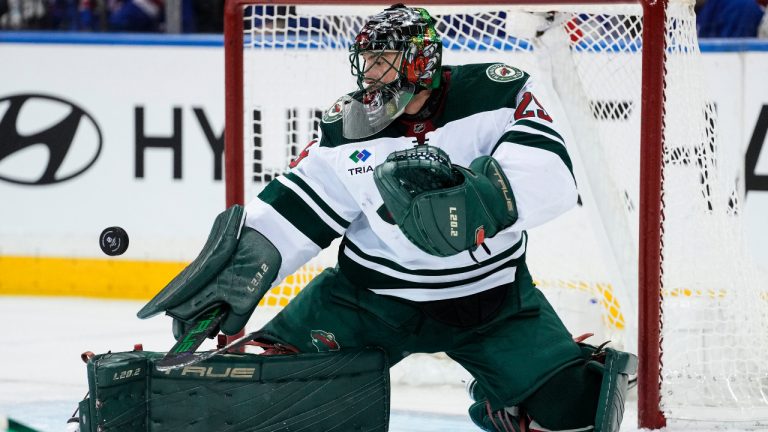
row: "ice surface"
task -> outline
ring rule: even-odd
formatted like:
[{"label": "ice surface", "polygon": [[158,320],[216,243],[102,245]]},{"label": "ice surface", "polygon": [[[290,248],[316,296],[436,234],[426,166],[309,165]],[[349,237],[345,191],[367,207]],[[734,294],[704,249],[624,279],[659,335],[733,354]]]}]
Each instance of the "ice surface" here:
[{"label": "ice surface", "polygon": [[[77,404],[87,393],[87,378],[85,365],[80,358],[81,352],[90,351],[97,353],[132,350],[135,343],[142,343],[145,350],[165,351],[173,344],[169,318],[160,316],[140,321],[135,315],[144,302],[135,301],[37,297],[0,297],[0,314],[5,331],[0,336],[0,418],[7,416],[42,431],[66,431],[66,421],[75,411]],[[472,431],[476,430],[465,414],[469,401],[460,385],[435,388],[423,388],[393,387],[392,395],[391,431]]]},{"label": "ice surface", "polygon": [[[0,297],[0,314],[4,330],[0,335],[0,418],[5,415],[44,431],[66,431],[66,421],[75,410],[77,403],[87,392],[86,368],[80,359],[81,352],[90,351],[97,353],[132,350],[135,343],[142,343],[145,350],[165,351],[173,344],[169,318],[161,316],[139,321],[135,314],[145,302],[137,301],[39,297]],[[460,382],[454,385],[426,386],[393,385],[392,394],[390,432],[445,431],[460,432],[477,430],[465,414],[470,401]],[[634,399],[627,406],[622,432],[637,432]],[[255,328],[266,317],[257,313],[247,328]],[[415,367],[406,359],[394,368]],[[667,429],[672,430],[696,430],[692,429]],[[393,376],[399,372],[393,368]]]}]

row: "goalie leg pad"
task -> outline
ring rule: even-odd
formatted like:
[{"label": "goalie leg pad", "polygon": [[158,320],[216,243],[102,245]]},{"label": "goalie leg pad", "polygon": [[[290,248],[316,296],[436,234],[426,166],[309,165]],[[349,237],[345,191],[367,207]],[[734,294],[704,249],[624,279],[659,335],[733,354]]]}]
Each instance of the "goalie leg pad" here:
[{"label": "goalie leg pad", "polygon": [[155,371],[154,362],[162,358],[163,353],[147,352],[130,352],[96,355],[88,363],[89,397],[80,404],[81,431],[102,432],[122,430],[141,431],[183,430],[190,431],[286,430],[318,431],[347,430],[387,431],[389,416],[389,366],[385,353],[379,349],[362,349],[324,353],[266,356],[250,354],[232,354],[216,356],[196,365],[166,372]]},{"label": "goalie leg pad", "polygon": [[476,401],[469,409],[470,418],[485,431],[519,431],[523,432],[531,430],[554,431],[574,431],[619,432],[625,406],[626,394],[629,388],[629,376],[637,373],[637,356],[609,348],[597,347],[585,344],[579,344],[586,363],[571,366],[557,373],[532,395],[521,403],[525,413],[521,415],[517,407],[509,407],[493,411],[490,407],[482,388],[474,380],[468,387],[469,395]]},{"label": "goalie leg pad", "polygon": [[638,359],[636,355],[608,348],[598,350],[591,346],[583,344],[582,350],[592,351],[592,358],[586,366],[601,375],[602,380],[597,412],[595,419],[595,432],[618,432],[622,421],[625,407],[626,396],[629,389],[630,376],[637,374]]}]

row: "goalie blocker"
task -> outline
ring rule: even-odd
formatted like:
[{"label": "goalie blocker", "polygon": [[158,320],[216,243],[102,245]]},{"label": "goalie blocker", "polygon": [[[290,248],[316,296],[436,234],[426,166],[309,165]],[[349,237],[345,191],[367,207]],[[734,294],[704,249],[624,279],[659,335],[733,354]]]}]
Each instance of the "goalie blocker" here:
[{"label": "goalie blocker", "polygon": [[384,352],[380,349],[368,348],[325,353],[276,355],[234,354],[219,355],[199,364],[165,372],[158,372],[154,366],[164,353],[138,351],[103,354],[91,357],[87,364],[89,396],[79,403],[80,432],[185,430],[191,432],[262,430],[343,431],[354,430],[387,431],[389,419],[389,366]]},{"label": "goalie blocker", "polygon": [[245,213],[243,206],[234,205],[217,216],[203,249],[193,261],[137,313],[138,318],[145,319],[164,312],[174,318],[174,336],[178,339],[191,326],[199,322],[203,314],[218,306],[225,306],[226,312],[220,323],[222,333],[234,335],[243,328],[261,299],[270,288],[278,273],[282,260],[279,252],[266,237],[257,231],[244,225]]}]

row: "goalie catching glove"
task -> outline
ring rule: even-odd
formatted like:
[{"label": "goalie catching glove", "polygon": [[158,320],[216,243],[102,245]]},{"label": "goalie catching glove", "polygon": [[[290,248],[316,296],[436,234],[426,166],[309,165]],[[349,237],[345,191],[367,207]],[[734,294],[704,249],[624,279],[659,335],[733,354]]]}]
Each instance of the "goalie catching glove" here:
[{"label": "goalie catching glove", "polygon": [[174,336],[179,337],[186,326],[215,305],[225,304],[227,312],[221,323],[221,331],[231,336],[243,328],[260,300],[269,289],[277,274],[281,264],[281,255],[272,243],[256,230],[244,226],[245,212],[243,206],[235,205],[222,213],[216,218],[206,243],[197,258],[191,263],[137,313],[137,317],[145,319],[164,311],[174,318]]},{"label": "goalie catching glove", "polygon": [[375,167],[374,180],[386,207],[401,230],[417,247],[430,254],[438,256],[449,256],[468,250],[475,250],[485,239],[512,225],[517,219],[517,209],[509,181],[496,160],[489,156],[482,156],[471,162],[469,169],[451,164],[448,154],[436,147],[421,145],[414,148],[391,153],[383,164]]}]

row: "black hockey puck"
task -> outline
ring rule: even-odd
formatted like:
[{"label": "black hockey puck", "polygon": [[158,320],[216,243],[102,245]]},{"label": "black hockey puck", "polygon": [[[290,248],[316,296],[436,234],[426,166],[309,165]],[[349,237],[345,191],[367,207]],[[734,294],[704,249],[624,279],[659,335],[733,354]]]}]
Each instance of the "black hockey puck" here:
[{"label": "black hockey puck", "polygon": [[129,238],[125,230],[116,226],[105,228],[102,232],[99,239],[99,244],[101,249],[106,255],[113,256],[121,255],[127,250],[129,243]]}]

